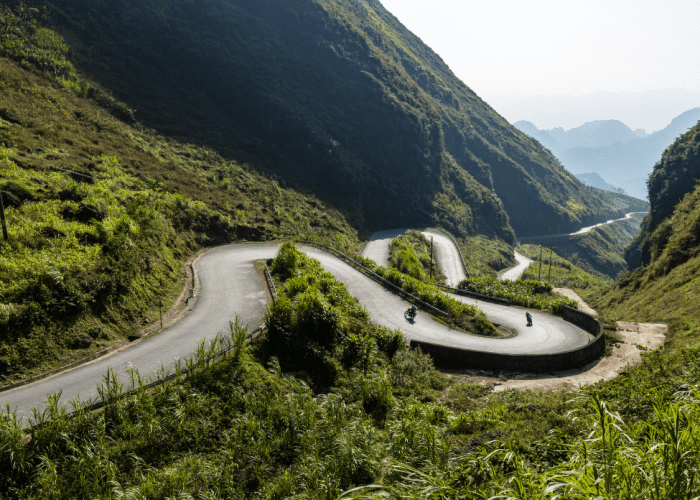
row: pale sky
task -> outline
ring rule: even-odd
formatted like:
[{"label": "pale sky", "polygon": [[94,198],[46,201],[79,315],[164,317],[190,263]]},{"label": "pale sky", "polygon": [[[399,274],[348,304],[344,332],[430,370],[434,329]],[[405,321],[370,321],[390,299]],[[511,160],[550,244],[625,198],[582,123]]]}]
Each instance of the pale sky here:
[{"label": "pale sky", "polygon": [[[694,93],[700,90],[700,0],[694,0],[553,0],[480,0],[380,0],[385,7],[438,54],[461,80],[486,101],[505,94],[540,95],[581,95],[599,91],[620,92],[641,92],[658,89],[684,89]],[[528,117],[512,117],[502,113],[510,121]],[[541,128],[547,126],[533,122]]]}]

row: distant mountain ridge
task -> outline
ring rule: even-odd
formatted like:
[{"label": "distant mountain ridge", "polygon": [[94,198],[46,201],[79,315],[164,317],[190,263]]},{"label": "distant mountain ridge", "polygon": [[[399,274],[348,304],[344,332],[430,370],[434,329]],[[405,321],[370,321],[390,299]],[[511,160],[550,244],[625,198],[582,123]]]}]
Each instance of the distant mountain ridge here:
[{"label": "distant mountain ridge", "polygon": [[600,120],[586,123],[576,128],[566,131],[562,128],[539,130],[532,122],[520,121],[513,123],[515,127],[535,139],[552,152],[568,170],[575,174],[595,172],[608,183],[621,187],[632,196],[642,199],[647,197],[646,181],[662,153],[677,138],[700,120],[700,106],[687,111],[673,119],[667,127],[651,134],[647,134],[641,130],[633,131],[619,120]]},{"label": "distant mountain ridge", "polygon": [[619,189],[623,192],[622,188],[619,188],[608,183],[601,177],[596,173],[586,173],[584,174],[577,174],[575,175],[579,180],[585,184],[602,190],[614,192],[620,192]]}]

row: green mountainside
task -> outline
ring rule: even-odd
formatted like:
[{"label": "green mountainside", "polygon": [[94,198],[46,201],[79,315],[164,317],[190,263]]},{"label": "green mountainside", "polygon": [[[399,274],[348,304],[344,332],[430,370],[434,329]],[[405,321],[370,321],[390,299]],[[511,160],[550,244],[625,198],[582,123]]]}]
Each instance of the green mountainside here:
[{"label": "green mountainside", "polygon": [[700,316],[697,293],[700,286],[700,123],[679,138],[664,153],[648,182],[652,210],[642,221],[642,231],[626,251],[626,257],[633,271],[622,277],[611,291],[601,298],[600,304],[611,310],[613,315],[626,318],[633,317],[648,321],[668,321],[683,329],[697,333]]},{"label": "green mountainside", "polygon": [[627,247],[633,242],[639,231],[642,214],[634,214],[630,219],[622,220],[593,229],[586,233],[566,237],[546,239],[540,239],[534,238],[525,240],[529,243],[536,243],[545,247],[549,248],[575,265],[582,268],[588,273],[604,275],[611,279],[615,279],[620,274],[628,271],[628,266],[623,256]]},{"label": "green mountainside", "polygon": [[[185,283],[183,264],[197,249],[238,241],[294,236],[318,240],[349,252],[359,249],[358,233],[339,212],[316,198],[300,193],[204,147],[173,141],[113,117],[112,113],[128,115],[128,109],[79,76],[63,55],[66,49],[53,32],[41,29],[29,19],[22,20],[0,7],[0,54],[14,59],[0,58],[0,183],[9,236],[6,242],[0,234],[0,385],[76,361],[119,342],[159,320],[159,301],[167,308],[181,292]],[[32,35],[12,40],[10,36],[16,29]],[[35,69],[52,68],[41,77]]]},{"label": "green mountainside", "polygon": [[[146,374],[130,373],[138,391],[127,397],[113,371],[99,390],[107,404],[97,412],[78,401],[59,405],[60,394],[47,396],[46,410],[28,430],[11,410],[0,414],[0,497],[9,499],[120,498],[199,498],[322,499],[351,498],[696,498],[700,493],[698,478],[700,418],[700,309],[697,298],[700,272],[700,187],[693,181],[697,176],[697,129],[682,138],[652,176],[652,212],[648,221],[649,265],[628,274],[594,304],[608,333],[615,319],[668,321],[671,327],[663,349],[642,352],[642,365],[626,368],[619,377],[571,392],[493,391],[497,383],[520,375],[507,371],[476,376],[436,371],[429,356],[407,347],[400,332],[376,327],[344,286],[288,243],[271,266],[283,298],[267,311],[272,331],[245,342],[247,330],[235,321],[230,332],[179,365],[176,379],[152,388],[144,387]],[[358,228],[369,228],[379,216],[367,199],[348,210],[349,197],[332,204],[321,187],[313,186],[319,197],[301,193],[283,173],[301,169],[280,141],[220,127],[225,114],[186,79],[172,96],[164,86],[141,87],[143,107],[113,99],[108,90],[136,96],[130,71],[147,61],[132,54],[122,70],[103,62],[121,58],[117,36],[138,41],[161,35],[174,44],[200,10],[213,9],[224,21],[233,4],[210,0],[191,3],[111,0],[112,18],[102,2],[71,2],[70,16],[83,19],[95,43],[86,47],[74,36],[68,44],[30,18],[38,13],[24,9],[18,17],[0,7],[0,183],[11,239],[0,241],[0,384],[75,359],[75,353],[94,350],[156,321],[159,300],[167,306],[182,288],[182,264],[195,250],[225,242],[299,236],[318,239],[351,253],[359,248]],[[434,205],[406,204],[406,208],[457,226],[472,260],[499,254],[516,225],[498,185],[499,170],[480,157],[498,192],[472,207],[471,219],[457,219],[462,201],[449,200],[464,182],[472,194],[490,191],[467,174],[448,181],[460,167],[437,141],[439,173]],[[577,183],[544,167],[538,182],[554,179],[543,212],[528,214],[548,232],[567,229],[571,218],[634,211],[628,198],[574,189]],[[237,14],[258,11],[286,26],[290,19],[308,20],[310,4],[322,20],[368,11],[365,2],[236,3]],[[73,57],[106,73],[122,73],[123,87],[99,86],[72,66]],[[567,261],[556,259],[552,277],[586,282],[593,298],[601,285]],[[270,43],[252,14],[237,22],[251,45]],[[282,104],[273,101],[265,118],[269,134],[282,132]],[[313,124],[322,138],[336,115],[324,107]],[[363,32],[330,22],[317,30],[342,37]],[[310,153],[308,168],[344,166],[331,149],[326,164]],[[136,117],[172,133],[189,141],[170,140],[138,124]],[[485,213],[504,223],[485,235],[470,236],[489,220]],[[528,172],[504,153],[489,150],[514,172]],[[557,187],[572,187],[571,198],[556,211],[550,203],[562,196]],[[153,14],[151,31],[123,13]],[[371,181],[381,175],[358,162],[358,174]],[[290,127],[289,145],[306,129],[299,123]],[[235,48],[211,43],[211,54]],[[409,216],[387,210],[390,222]],[[177,75],[162,72],[161,79],[174,83]],[[438,133],[447,125],[426,119]],[[517,150],[504,134],[504,151]],[[177,119],[191,114],[190,130]],[[214,356],[224,345],[232,348],[225,356]],[[399,128],[406,114],[392,114]],[[374,270],[402,278],[395,269]],[[187,104],[187,95],[198,96],[199,104]],[[147,63],[161,72],[157,57]],[[652,219],[670,208],[667,218]]]},{"label": "green mountainside", "polygon": [[[672,229],[668,222],[662,222],[672,215],[678,203],[689,193],[695,189],[695,181],[700,178],[700,122],[681,136],[669,147],[665,150],[661,159],[657,164],[647,183],[651,208],[649,213],[642,222],[640,234],[636,238],[632,245],[626,250],[625,257],[631,269],[641,266],[647,266],[660,255],[666,245]],[[664,223],[667,229],[656,233]]]},{"label": "green mountainside", "polygon": [[356,227],[367,229],[438,224],[461,236],[480,234],[512,241],[513,231],[521,235],[561,232],[619,215],[598,193],[589,191],[536,142],[515,129],[453,75],[445,63],[376,1],[336,0],[210,0],[195,3],[182,0],[50,0],[32,4],[50,7],[50,24],[62,33],[70,47],[70,57],[80,71],[89,75],[134,110],[141,122],[173,137],[210,146],[222,154],[266,172],[285,183],[307,189],[345,212]]}]

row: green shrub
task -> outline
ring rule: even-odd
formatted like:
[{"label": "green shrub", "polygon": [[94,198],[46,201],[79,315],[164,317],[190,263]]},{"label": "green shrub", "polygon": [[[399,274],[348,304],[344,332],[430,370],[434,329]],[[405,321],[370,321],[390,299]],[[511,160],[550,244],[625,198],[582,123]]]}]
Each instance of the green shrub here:
[{"label": "green shrub", "polygon": [[436,370],[430,356],[421,352],[420,349],[405,349],[397,353],[392,360],[389,370],[390,379],[393,386],[402,389],[402,393],[413,392],[423,393],[420,391],[443,390],[447,385],[447,381],[446,377]]},{"label": "green shrub", "polygon": [[393,359],[397,352],[406,348],[406,341],[402,333],[398,330],[390,330],[384,327],[378,326],[376,332],[377,346],[380,351],[386,355],[389,360]]},{"label": "green shrub", "polygon": [[520,281],[500,280],[493,278],[475,278],[462,280],[458,285],[459,289],[499,298],[510,300],[513,304],[536,309],[550,309],[555,313],[560,311],[562,306],[566,306],[577,309],[578,305],[576,301],[564,297],[549,295],[553,288],[551,284],[533,280]]},{"label": "green shrub", "polygon": [[356,260],[361,264],[381,277],[425,302],[443,311],[456,317],[469,316],[475,317],[476,316],[485,318],[485,314],[478,307],[461,302],[449,296],[443,292],[436,286],[424,283],[395,269],[380,266],[370,259],[359,257]]},{"label": "green shrub", "polygon": [[58,78],[70,81],[77,81],[77,73],[74,67],[66,58],[69,49],[62,37],[50,29],[41,27],[30,11],[26,6],[20,6],[17,12],[13,12],[9,7],[3,5],[0,9],[0,54],[13,60],[26,67],[32,67]]},{"label": "green shrub", "polygon": [[361,387],[361,400],[364,411],[382,425],[386,420],[389,413],[394,405],[394,399],[392,393],[392,387],[389,381],[380,377],[367,377],[363,379]]},{"label": "green shrub", "polygon": [[431,283],[445,283],[445,278],[444,274],[438,265],[434,257],[431,258],[431,247],[430,243],[424,235],[419,231],[413,230],[409,230],[405,234],[393,239],[389,245],[390,251],[390,260],[392,265],[401,272],[422,281],[426,282],[432,279]]}]

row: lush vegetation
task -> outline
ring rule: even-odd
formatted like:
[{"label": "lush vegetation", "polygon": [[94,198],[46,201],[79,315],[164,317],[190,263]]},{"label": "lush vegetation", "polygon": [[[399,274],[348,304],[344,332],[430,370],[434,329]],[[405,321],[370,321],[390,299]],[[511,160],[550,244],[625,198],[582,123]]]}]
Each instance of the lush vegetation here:
[{"label": "lush vegetation", "polygon": [[[641,231],[634,241],[626,250],[625,257],[631,269],[647,265],[660,255],[669,236],[654,237],[659,226],[672,215],[677,205],[686,195],[694,190],[696,181],[700,178],[698,167],[700,160],[700,123],[681,136],[666,150],[647,182],[651,206],[651,210],[644,219],[641,225]],[[665,234],[671,233],[667,227]]]},{"label": "lush vegetation", "polygon": [[[245,332],[234,324],[229,341],[238,347],[218,363],[202,362],[209,354],[203,347],[198,357],[181,365],[181,380],[109,402],[102,412],[88,412],[76,401],[77,413],[69,419],[52,396],[38,426],[26,434],[13,414],[0,415],[0,496],[7,498],[336,498],[342,491],[377,483],[385,490],[349,493],[399,498],[693,498],[700,495],[697,478],[700,363],[700,311],[697,300],[700,259],[697,254],[698,188],[686,195],[671,222],[648,228],[659,243],[650,266],[628,274],[595,306],[614,319],[669,321],[672,327],[663,350],[644,353],[642,366],[629,368],[617,379],[585,389],[579,395],[508,391],[492,394],[486,386],[437,373],[428,357],[402,347],[398,333],[375,328],[344,288],[288,246],[273,267],[288,305],[276,326],[282,342],[301,347],[309,362],[263,338],[248,347],[241,342]],[[127,125],[55,79],[49,81],[0,58],[2,175],[11,239],[1,247],[13,249],[2,279],[17,295],[33,280],[38,289],[32,300],[48,314],[30,330],[52,341],[52,332],[81,332],[131,328],[165,288],[177,289],[181,261],[197,247],[227,237],[262,239],[297,231],[347,249],[356,248],[356,233],[329,204],[299,193],[201,147],[177,143]],[[207,9],[159,3],[159,16],[146,15],[156,4],[103,3],[65,0],[66,26],[75,28],[75,51],[83,68],[100,69],[103,83],[117,82],[151,121],[174,133],[186,127],[218,145],[229,143],[219,128],[232,108],[245,110],[236,123],[254,122],[265,148],[241,131],[230,148],[258,165],[285,167],[301,163],[301,153],[283,146],[308,124],[304,109],[263,73],[271,53],[313,76],[315,44],[303,53],[304,37],[277,44],[274,36],[296,23],[332,35],[319,58],[335,54],[339,81],[347,80],[348,102],[355,91],[369,91],[366,102],[400,125],[407,114],[419,118],[419,141],[406,129],[406,139],[425,148],[413,160],[398,140],[410,182],[381,186],[416,201],[425,193],[411,188],[422,179],[410,165],[440,165],[424,161],[439,157],[428,136],[451,145],[465,139],[470,159],[458,158],[480,178],[488,178],[490,164],[507,163],[503,178],[495,174],[494,187],[510,214],[513,201],[505,193],[529,191],[515,173],[538,169],[538,146],[531,150],[516,133],[516,157],[523,171],[488,141],[510,141],[509,129],[464,87],[449,85],[450,75],[434,60],[421,71],[413,56],[422,46],[379,6],[364,20],[387,28],[366,37],[342,23],[366,7],[327,2],[315,11],[306,3],[238,2],[215,13],[222,19],[236,7],[241,30],[227,30],[213,21],[188,31],[188,23],[157,24],[211,14]],[[365,144],[348,132],[325,124],[363,125],[347,105],[349,119],[312,123],[310,165],[353,165]],[[468,185],[487,205],[477,216],[446,196],[421,201],[438,217],[470,232],[493,220],[507,238],[499,203],[467,177],[452,179],[440,177],[457,190]],[[235,51],[259,62],[263,74],[240,69],[232,75],[217,60],[205,27],[239,35],[246,50]],[[202,61],[201,71],[181,70],[173,86],[132,85],[168,66],[161,46]],[[16,331],[7,324],[37,317],[3,295],[0,313],[2,341]],[[398,57],[381,55],[359,83],[342,71],[360,55],[378,47]],[[369,83],[385,70],[401,106],[395,115]],[[354,219],[368,225],[386,208],[369,188]],[[49,247],[68,262],[37,262],[41,277],[25,273],[33,254]],[[434,289],[392,270],[374,269],[431,299]],[[423,105],[428,95],[443,111],[453,105],[442,128]],[[559,220],[587,213],[573,192]],[[95,290],[114,285],[123,310],[116,310]],[[101,391],[107,397],[119,395],[124,388],[110,375]],[[199,79],[216,72],[229,87],[198,86]],[[85,43],[97,30],[115,45]],[[118,68],[124,55],[134,71],[104,72],[104,67]],[[462,128],[451,125],[457,109],[470,120]],[[559,210],[556,196],[549,196],[542,214]],[[239,108],[238,94],[259,97]],[[90,323],[64,319],[84,311]],[[60,198],[63,191],[84,196],[81,201]],[[122,44],[139,46],[143,52],[125,50]],[[568,190],[565,179],[551,190]],[[212,97],[192,93],[205,87]],[[382,151],[369,144],[367,156]],[[375,130],[398,130],[380,123]],[[142,281],[127,281],[136,272]],[[262,20],[263,30],[249,20]]]},{"label": "lush vegetation", "polygon": [[[357,491],[356,487],[379,484],[384,491],[401,498],[425,498],[427,493],[444,498],[490,498],[500,495],[513,498],[593,498],[626,498],[627,491],[642,498],[692,498],[700,494],[696,476],[699,396],[695,385],[700,381],[700,348],[677,351],[671,346],[681,330],[673,329],[667,349],[644,355],[644,362],[613,381],[589,388],[581,393],[490,392],[482,385],[448,380],[433,369],[428,357],[400,348],[390,361],[375,342],[371,367],[365,373],[361,363],[344,365],[339,359],[338,385],[322,395],[314,391],[273,357],[260,364],[268,341],[263,338],[248,347],[239,340],[246,332],[233,325],[233,335],[181,365],[183,381],[137,392],[130,398],[112,400],[103,411],[91,413],[80,409],[69,419],[51,397],[41,422],[27,437],[12,414],[0,416],[0,464],[5,472],[0,479],[0,495],[6,498],[280,498],[335,498],[345,489],[349,496],[380,497],[376,486]],[[199,363],[218,347],[232,343],[239,347],[217,363]],[[101,391],[106,396],[118,396],[124,389],[110,376]],[[132,374],[136,388],[142,384],[136,372]]]},{"label": "lush vegetation", "polygon": [[[102,412],[90,413],[80,409],[69,419],[52,398],[28,440],[12,414],[0,416],[0,466],[5,472],[0,483],[0,495],[9,498],[288,498],[335,498],[345,490],[348,497],[443,498],[595,498],[692,498],[700,494],[696,474],[700,368],[700,331],[685,322],[673,324],[664,349],[643,354],[643,363],[609,382],[592,386],[579,393],[492,392],[482,385],[448,378],[435,371],[428,357],[403,347],[400,334],[375,328],[352,297],[313,261],[286,243],[272,266],[282,294],[280,314],[273,305],[268,315],[273,332],[247,346],[240,341],[246,332],[234,324],[231,336],[180,365],[184,380],[111,401]],[[238,346],[217,364],[204,362],[221,344]],[[117,397],[124,389],[110,375],[100,393]],[[308,361],[283,346],[301,347]],[[334,379],[326,378],[326,366],[331,366]],[[132,373],[135,386],[142,384],[137,373]]]},{"label": "lush vegetation", "polygon": [[[567,231],[623,213],[597,190],[589,191],[535,141],[520,133],[460,81],[442,60],[378,3],[343,0],[313,0],[211,1],[205,6],[145,0],[136,4],[103,0],[29,0],[32,5],[49,6],[49,22],[71,41],[70,59],[77,68],[137,111],[136,116],[150,127],[186,142],[209,145],[218,152],[276,176],[279,180],[314,191],[325,203],[345,209],[354,225],[368,230],[378,227],[410,227],[417,224],[442,225],[458,236],[481,235],[512,242],[515,228],[520,235]],[[540,214],[536,221],[528,216],[532,211]]]},{"label": "lush vegetation", "polygon": [[621,319],[634,317],[644,321],[656,319],[677,324],[689,339],[693,339],[700,323],[700,311],[697,300],[697,291],[700,286],[700,243],[698,239],[700,224],[700,185],[696,184],[694,190],[686,194],[683,199],[676,207],[671,216],[662,221],[648,237],[650,261],[646,267],[636,269],[626,274],[619,279],[613,288],[596,302],[596,306],[608,309],[612,318]]},{"label": "lush vegetation", "polygon": [[501,334],[497,329],[486,317],[484,313],[478,307],[458,301],[440,290],[437,286],[420,281],[395,269],[377,265],[372,259],[358,257],[357,261],[376,274],[423,301],[448,314],[449,318],[440,318],[452,326],[476,334],[500,338]]},{"label": "lush vegetation", "polygon": [[549,309],[556,313],[560,311],[562,305],[578,309],[577,302],[551,293],[553,286],[549,283],[533,280],[518,281],[502,280],[491,278],[474,278],[462,280],[458,285],[459,289],[499,298],[510,300],[513,304],[536,309]]},{"label": "lush vegetation", "polygon": [[496,277],[499,271],[516,265],[511,243],[498,239],[491,239],[481,236],[472,236],[474,237],[457,238],[463,257],[471,275],[474,277]]},{"label": "lush vegetation", "polygon": [[20,167],[15,160],[25,159],[16,151],[0,146],[0,182],[10,238],[0,242],[0,301],[3,311],[0,356],[4,361],[4,376],[20,375],[29,370],[42,369],[85,352],[88,347],[96,348],[125,337],[142,327],[165,294],[180,293],[183,274],[181,263],[185,256],[201,245],[227,241],[236,233],[230,220],[211,210],[204,204],[167,191],[158,182],[145,180],[129,175],[115,157],[94,158],[85,174],[81,175],[55,168],[47,169]]},{"label": "lush vegetation", "polygon": [[576,266],[569,261],[559,256],[550,249],[536,245],[522,244],[517,247],[518,251],[535,261],[525,270],[522,276],[523,280],[541,280],[549,283],[556,287],[569,288],[578,290],[595,288],[599,290],[613,283],[608,277],[598,274],[591,274]]},{"label": "lush vegetation", "polygon": [[441,268],[437,264],[434,254],[431,254],[432,250],[430,242],[420,231],[414,230],[410,230],[405,234],[393,239],[390,244],[390,261],[392,266],[401,272],[424,282],[445,284],[445,278]]},{"label": "lush vegetation", "polygon": [[537,238],[528,238],[526,242],[550,248],[557,254],[568,260],[574,265],[593,275],[602,275],[614,279],[628,270],[624,255],[627,247],[640,232],[640,224],[643,214],[635,214],[631,218],[596,228],[586,233],[573,236],[538,240]]},{"label": "lush vegetation", "polygon": [[226,160],[208,148],[175,142],[118,118],[120,105],[106,106],[98,93],[80,91],[93,84],[76,76],[76,86],[66,85],[66,79],[41,69],[64,59],[65,45],[40,44],[30,36],[9,44],[10,35],[19,29],[29,32],[40,29],[28,14],[13,14],[3,6],[1,39],[16,49],[24,69],[14,60],[0,58],[0,186],[8,220],[9,242],[0,241],[0,317],[0,381],[14,381],[79,359],[129,336],[158,318],[158,301],[167,307],[183,289],[183,262],[200,247],[238,240],[257,240],[294,235],[323,242],[351,253],[359,247],[357,233],[339,212],[314,197],[304,195],[252,170],[246,165]]}]

